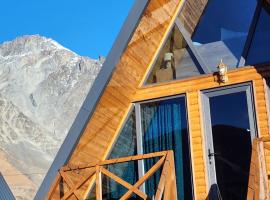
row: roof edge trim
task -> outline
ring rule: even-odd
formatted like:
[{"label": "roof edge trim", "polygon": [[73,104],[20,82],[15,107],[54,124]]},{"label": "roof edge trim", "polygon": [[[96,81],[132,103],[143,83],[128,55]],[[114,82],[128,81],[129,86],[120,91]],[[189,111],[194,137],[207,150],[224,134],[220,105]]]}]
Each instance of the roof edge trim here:
[{"label": "roof edge trim", "polygon": [[14,195],[11,190],[10,187],[6,181],[2,173],[0,171],[0,199],[11,200],[16,200]]}]

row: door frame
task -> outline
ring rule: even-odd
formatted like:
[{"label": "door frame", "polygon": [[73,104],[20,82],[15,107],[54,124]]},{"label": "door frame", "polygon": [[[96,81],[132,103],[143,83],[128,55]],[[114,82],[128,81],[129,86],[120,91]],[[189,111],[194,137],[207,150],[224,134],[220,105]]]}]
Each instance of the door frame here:
[{"label": "door frame", "polygon": [[[136,129],[137,149],[137,154],[143,154],[143,135],[142,126],[141,109],[141,105],[144,104],[154,102],[162,101],[179,98],[184,97],[185,99],[186,117],[187,125],[186,123],[187,128],[189,149],[190,165],[191,172],[192,178],[191,176],[192,192],[192,198],[195,199],[194,182],[193,162],[192,157],[191,138],[189,127],[188,108],[187,97],[186,93],[181,93],[183,94],[179,94],[171,96],[167,96],[153,99],[135,102],[133,104],[135,109]],[[145,172],[144,165],[144,160],[139,160],[138,163],[138,173],[140,179],[144,174]],[[140,188],[141,191],[145,192],[145,184],[142,184]]]},{"label": "door frame", "polygon": [[211,89],[201,90],[201,104],[202,112],[203,132],[205,140],[205,149],[206,167],[208,182],[209,190],[212,185],[217,183],[216,175],[215,162],[215,158],[213,157],[210,164],[208,153],[208,149],[214,153],[213,143],[212,136],[212,131],[211,120],[210,109],[209,98],[211,97],[242,92],[246,92],[247,100],[247,104],[249,117],[250,131],[252,141],[257,135],[257,125],[255,105],[253,87],[252,82],[242,83],[238,84],[215,88]]}]

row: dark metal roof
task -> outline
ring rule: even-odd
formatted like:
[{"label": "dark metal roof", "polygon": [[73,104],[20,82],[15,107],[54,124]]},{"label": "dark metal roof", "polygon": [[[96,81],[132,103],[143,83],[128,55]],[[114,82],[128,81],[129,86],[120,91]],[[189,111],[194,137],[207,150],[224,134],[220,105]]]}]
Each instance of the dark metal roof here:
[{"label": "dark metal roof", "polygon": [[57,154],[40,187],[34,199],[36,200],[40,200],[44,199],[54,179],[59,168],[64,165],[69,159],[79,140],[81,135],[93,112],[98,101],[107,85],[116,66],[120,58],[128,44],[137,26],[145,8],[147,7],[148,0],[136,0],[136,1],[123,26],[110,52],[107,57],[105,62],[86,98],[84,102],[63,143]]},{"label": "dark metal roof", "polygon": [[15,200],[15,198],[12,193],[9,187],[2,174],[0,172],[0,200]]}]

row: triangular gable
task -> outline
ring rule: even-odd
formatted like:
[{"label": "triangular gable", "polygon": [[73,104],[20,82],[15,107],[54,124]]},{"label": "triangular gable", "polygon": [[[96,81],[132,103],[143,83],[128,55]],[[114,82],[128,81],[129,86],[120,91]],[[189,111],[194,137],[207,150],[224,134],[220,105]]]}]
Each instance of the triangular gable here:
[{"label": "triangular gable", "polygon": [[[159,50],[155,60],[147,74],[147,78],[145,80],[141,85],[157,83],[169,81],[177,79],[181,79],[198,75],[211,73],[211,69],[207,66],[204,60],[198,51],[196,42],[192,42],[192,36],[196,28],[200,21],[202,15],[207,5],[208,0],[201,0],[199,4],[198,1],[185,1],[179,12],[179,14],[176,18],[174,23],[171,28],[171,31],[167,34],[167,38],[164,42],[161,49]],[[168,53],[172,55],[172,70],[164,69],[164,66],[166,62],[166,54],[168,58]]]},{"label": "triangular gable", "polygon": [[140,0],[136,1],[124,24],[105,61],[88,94],[73,123],[68,133],[55,158],[43,181],[38,190],[34,199],[37,200],[44,199],[47,193],[48,193],[60,167],[66,164],[68,161],[79,140],[81,135],[82,135],[86,125],[94,111],[95,107],[107,84],[120,58],[128,44],[132,34],[135,30],[138,23],[149,0]]},{"label": "triangular gable", "polygon": [[[182,1],[176,0],[138,0],[135,5],[118,37],[118,38],[85,101],[67,136],[35,197],[35,199],[43,199],[53,184],[52,183],[60,167],[67,163],[75,165],[97,161],[105,159],[108,154],[125,118],[131,107],[132,100],[137,88],[144,79],[147,70],[153,61],[173,22],[181,6]],[[133,36],[131,37],[137,23],[138,25]],[[141,21],[138,23],[142,13],[144,11]],[[88,188],[86,183],[85,189]]]}]

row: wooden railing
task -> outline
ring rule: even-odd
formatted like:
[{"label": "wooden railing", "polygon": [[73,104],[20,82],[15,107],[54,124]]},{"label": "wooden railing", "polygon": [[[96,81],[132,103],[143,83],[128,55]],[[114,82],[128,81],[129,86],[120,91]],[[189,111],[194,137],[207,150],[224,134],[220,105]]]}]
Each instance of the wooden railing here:
[{"label": "wooden railing", "polygon": [[270,140],[270,136],[266,136],[268,137],[256,138],[253,140],[252,149],[249,178],[248,189],[247,200],[270,200],[268,183],[268,177],[266,168],[265,151],[270,151]]},{"label": "wooden railing", "polygon": [[[47,197],[48,200],[55,199],[55,198],[63,200],[70,199],[75,199],[84,199],[82,195],[86,191],[82,190],[82,186],[91,180],[92,180],[92,185],[94,181],[96,186],[95,195],[97,200],[102,200],[102,175],[104,175],[126,188],[128,191],[119,199],[123,200],[127,199],[134,194],[138,196],[143,199],[152,199],[139,189],[157,170],[163,167],[159,183],[157,189],[155,193],[155,200],[161,200],[162,198],[165,200],[177,200],[176,178],[175,175],[174,160],[173,151],[165,151],[159,152],[114,159],[101,161],[98,163],[75,166],[69,166],[71,165],[64,166],[60,169],[55,181],[48,194]],[[105,168],[107,166],[113,164],[135,161],[146,159],[155,158],[157,157],[161,158],[133,185],[125,181]],[[68,173],[73,172],[79,173],[84,170],[86,171],[80,179],[74,182]],[[63,184],[68,189],[63,190]]]}]

